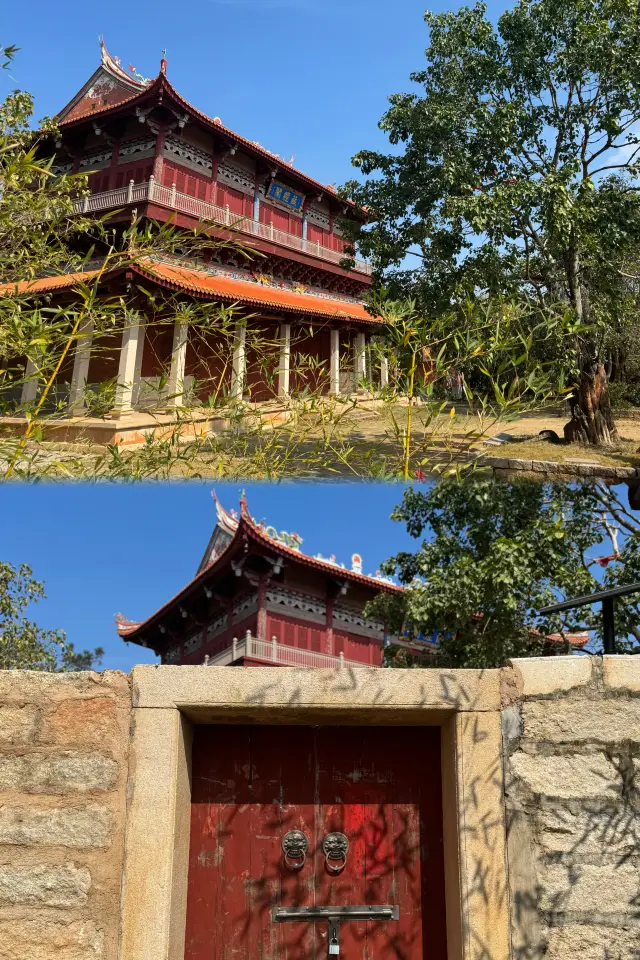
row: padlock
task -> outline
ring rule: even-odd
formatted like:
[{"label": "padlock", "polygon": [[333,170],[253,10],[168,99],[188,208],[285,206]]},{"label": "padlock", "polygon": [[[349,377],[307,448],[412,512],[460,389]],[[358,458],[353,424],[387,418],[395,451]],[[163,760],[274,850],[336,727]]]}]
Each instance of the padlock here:
[{"label": "padlock", "polygon": [[335,955],[335,956],[339,955],[339,944],[335,938],[329,945],[329,955]]}]

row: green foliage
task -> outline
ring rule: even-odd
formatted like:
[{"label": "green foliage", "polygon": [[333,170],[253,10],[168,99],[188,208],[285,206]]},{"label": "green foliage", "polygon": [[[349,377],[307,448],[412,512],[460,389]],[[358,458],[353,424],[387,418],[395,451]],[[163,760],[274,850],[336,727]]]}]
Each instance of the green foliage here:
[{"label": "green foliage", "polygon": [[73,644],[68,642],[63,631],[40,628],[25,615],[29,605],[45,597],[43,584],[33,578],[31,568],[26,564],[16,567],[9,563],[0,561],[0,669],[23,669],[61,672],[93,669],[100,664],[104,651],[99,647],[94,650],[75,651]]},{"label": "green foliage", "polygon": [[[415,553],[404,552],[388,560],[383,568],[409,587],[403,597],[377,597],[366,612],[384,620],[392,634],[407,628],[411,637],[440,631],[440,650],[427,661],[426,666],[498,667],[509,657],[538,655],[549,650],[543,638],[552,633],[593,629],[596,645],[599,637],[599,615],[588,608],[544,618],[537,611],[553,602],[593,593],[602,588],[602,581],[594,575],[600,568],[595,558],[607,555],[606,585],[640,581],[640,525],[624,507],[615,492],[601,483],[570,486],[566,483],[508,482],[475,477],[460,482],[456,479],[445,480],[425,492],[409,488],[391,518],[404,523],[414,538],[427,537]],[[633,599],[620,604],[617,622],[621,637],[627,631],[638,637],[638,608]],[[407,665],[407,656],[397,647],[388,654],[392,665]],[[617,537],[622,527],[627,537],[620,548]]]},{"label": "green foliage", "polygon": [[[485,3],[424,17],[431,31],[425,69],[410,76],[421,92],[390,96],[390,108],[379,123],[394,149],[390,155],[364,149],[352,159],[367,179],[345,185],[345,194],[370,211],[371,224],[344,228],[397,290],[410,293],[433,311],[481,294],[532,296],[543,306],[564,301],[574,311],[579,325],[572,349],[577,374],[587,375],[605,349],[608,332],[632,317],[623,267],[640,240],[640,134],[640,15],[637,0],[522,0],[493,26],[487,17]],[[405,258],[419,258],[415,267],[406,267]]]}]

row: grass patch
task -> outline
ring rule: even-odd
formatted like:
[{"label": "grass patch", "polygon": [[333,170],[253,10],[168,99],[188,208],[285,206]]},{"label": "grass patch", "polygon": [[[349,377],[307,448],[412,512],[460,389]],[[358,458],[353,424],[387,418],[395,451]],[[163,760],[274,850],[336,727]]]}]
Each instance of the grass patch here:
[{"label": "grass patch", "polygon": [[640,464],[640,455],[636,452],[638,448],[638,441],[624,440],[605,448],[599,448],[577,443],[567,444],[554,444],[544,441],[533,439],[506,443],[498,447],[484,446],[483,452],[485,456],[493,456],[514,459],[549,461],[560,463],[571,462],[597,463],[609,466],[636,466]]}]

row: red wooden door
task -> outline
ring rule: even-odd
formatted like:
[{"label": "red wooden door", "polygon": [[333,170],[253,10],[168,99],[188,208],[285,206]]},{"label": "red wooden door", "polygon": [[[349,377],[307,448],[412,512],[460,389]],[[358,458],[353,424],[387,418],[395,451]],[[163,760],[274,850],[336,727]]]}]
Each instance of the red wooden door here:
[{"label": "red wooden door", "polygon": [[[433,728],[204,726],[195,729],[185,960],[324,960],[328,957],[327,922],[272,922],[272,906],[398,905],[399,921],[341,921],[339,958],[349,960],[446,960],[444,880],[439,730]],[[321,844],[328,833],[340,831],[348,837],[349,845],[345,868],[338,873],[328,869]],[[300,829],[309,840],[309,851],[301,870],[286,865],[281,845],[285,833]]]}]

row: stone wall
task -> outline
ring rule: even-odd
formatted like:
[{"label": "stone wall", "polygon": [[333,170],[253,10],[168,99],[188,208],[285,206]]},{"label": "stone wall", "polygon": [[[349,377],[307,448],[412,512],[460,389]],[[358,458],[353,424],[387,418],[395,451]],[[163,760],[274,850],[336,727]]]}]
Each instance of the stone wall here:
[{"label": "stone wall", "polygon": [[512,955],[515,959],[545,956],[550,960],[628,960],[640,957],[640,682],[640,657],[566,657],[549,659],[516,660],[503,673],[503,744],[509,880],[511,897]]},{"label": "stone wall", "polygon": [[[314,709],[345,706],[346,722],[399,722],[394,712],[408,707],[445,724],[445,749],[453,756],[451,798],[464,787],[465,802],[457,801],[460,867],[464,851],[483,849],[467,887],[448,892],[448,907],[462,898],[470,911],[469,929],[449,960],[498,960],[490,937],[477,939],[486,918],[505,931],[500,957],[505,957],[510,914],[512,960],[640,960],[640,657],[563,657],[515,661],[502,671],[394,671],[318,672],[261,669],[215,673],[215,668],[136,668],[146,681],[136,685],[121,673],[50,675],[26,672],[0,672],[0,960],[140,960],[143,951],[123,934],[123,901],[140,917],[143,942],[157,960],[180,960],[181,949],[162,946],[162,925],[146,901],[156,903],[163,882],[169,890],[176,867],[176,827],[189,819],[175,810],[189,810],[187,737],[188,716],[229,723],[229,710],[250,710],[250,719],[278,723],[305,708],[307,693]],[[206,717],[202,709],[213,695],[225,708]],[[502,765],[507,833],[506,863],[501,807]],[[449,719],[454,710],[462,735],[456,740]],[[166,864],[165,876],[148,869],[151,861]],[[129,837],[125,870],[125,815],[129,813]],[[158,760],[164,738],[171,763]],[[168,896],[170,918],[179,915],[175,900]],[[278,689],[288,694],[274,713]],[[139,817],[147,796],[151,813]],[[163,815],[168,840],[161,841]]]},{"label": "stone wall", "polygon": [[130,690],[127,676],[115,672],[56,675],[1,671],[0,676],[0,959],[14,960],[117,960],[130,720]]}]

